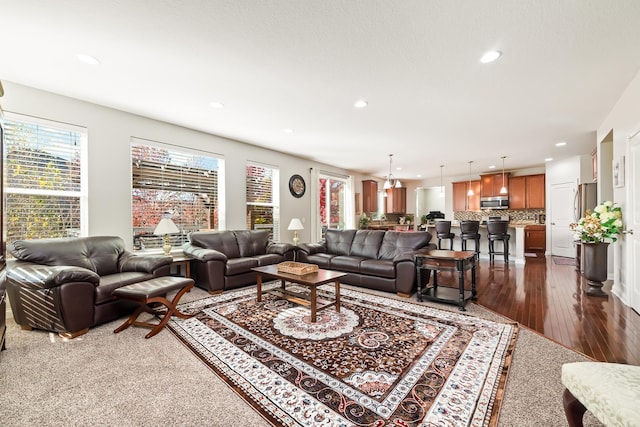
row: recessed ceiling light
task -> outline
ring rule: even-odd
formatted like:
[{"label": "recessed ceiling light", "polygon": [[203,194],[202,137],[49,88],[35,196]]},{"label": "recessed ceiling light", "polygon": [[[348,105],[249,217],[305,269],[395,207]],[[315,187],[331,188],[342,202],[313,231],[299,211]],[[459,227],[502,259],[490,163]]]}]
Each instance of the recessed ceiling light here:
[{"label": "recessed ceiling light", "polygon": [[287,128],[283,129],[284,134],[285,133],[290,134],[294,133],[294,130],[290,128]]},{"label": "recessed ceiling light", "polygon": [[224,104],[220,102],[214,101],[213,101],[208,104],[213,108],[220,109],[224,108]]},{"label": "recessed ceiling light", "polygon": [[497,167],[495,165],[491,165],[487,168],[491,169],[495,169]]},{"label": "recessed ceiling light", "polygon": [[368,102],[365,100],[359,100],[355,102],[354,105],[355,108],[364,108],[368,106]]},{"label": "recessed ceiling light", "polygon": [[553,161],[553,158],[548,157],[550,158],[545,158],[544,161],[547,162]]},{"label": "recessed ceiling light", "polygon": [[558,147],[566,146],[567,144],[567,142],[561,141],[562,142],[558,142],[554,145]]},{"label": "recessed ceiling light", "polygon": [[96,58],[90,55],[84,54],[77,54],[76,56],[78,60],[86,64],[93,65],[99,65],[100,61]]},{"label": "recessed ceiling light", "polygon": [[421,174],[417,174],[416,176],[417,178],[421,178],[423,176]]},{"label": "recessed ceiling light", "polygon": [[487,52],[481,57],[480,62],[484,64],[490,63],[496,60],[500,57],[502,53],[499,51],[495,50],[493,51],[489,51]]}]

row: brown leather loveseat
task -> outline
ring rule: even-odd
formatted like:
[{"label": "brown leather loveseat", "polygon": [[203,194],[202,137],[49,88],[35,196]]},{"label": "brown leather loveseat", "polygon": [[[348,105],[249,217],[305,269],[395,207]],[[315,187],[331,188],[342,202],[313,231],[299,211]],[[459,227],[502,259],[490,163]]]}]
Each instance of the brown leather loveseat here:
[{"label": "brown leather loveseat", "polygon": [[62,336],[72,338],[86,333],[90,327],[113,320],[128,314],[136,307],[135,303],[115,299],[111,294],[116,288],[169,274],[172,257],[158,255],[136,255],[125,250],[124,242],[120,237],[102,236],[79,238],[66,238],[16,241],[10,244],[7,250],[17,259],[8,261],[7,276],[7,292],[15,321],[24,329],[34,328],[57,332]]},{"label": "brown leather loveseat", "polygon": [[301,244],[297,247],[298,261],[315,264],[324,269],[334,270],[348,273],[340,282],[362,287],[396,293],[400,296],[407,297],[411,295],[416,287],[416,270],[414,257],[416,253],[437,248],[434,244],[429,243],[433,236],[428,232],[403,232],[372,230],[340,230],[328,229],[322,242]]},{"label": "brown leather loveseat", "polygon": [[189,235],[190,242],[184,244],[182,248],[184,253],[194,258],[192,262],[191,273],[197,285],[211,293],[220,293],[227,290],[256,283],[257,275],[251,268],[255,267],[275,264],[285,261],[291,261],[294,257],[294,246],[287,243],[277,243],[270,241],[268,230],[239,230],[237,231],[205,232],[194,232]]}]

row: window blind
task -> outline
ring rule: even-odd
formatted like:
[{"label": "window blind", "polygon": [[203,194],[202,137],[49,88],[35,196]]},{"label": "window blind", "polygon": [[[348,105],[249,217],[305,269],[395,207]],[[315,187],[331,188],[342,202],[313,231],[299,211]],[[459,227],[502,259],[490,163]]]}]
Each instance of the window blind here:
[{"label": "window blind", "polygon": [[273,240],[279,240],[280,233],[279,200],[277,189],[279,180],[279,170],[276,168],[255,164],[247,164],[246,169],[246,197],[247,203],[246,225],[247,229],[268,229]]},{"label": "window blind", "polygon": [[182,150],[178,147],[151,144],[135,139],[131,143],[132,161],[132,201],[134,249],[162,248],[162,237],[153,235],[154,228],[163,217],[170,217],[180,230],[179,234],[170,236],[172,246],[179,246],[187,241],[189,232],[205,229],[218,229],[218,199],[219,171],[222,160],[215,157],[192,153],[186,149]]},{"label": "window blind", "polygon": [[78,236],[82,234],[81,202],[83,203],[81,162],[83,145],[87,137],[86,130],[65,124],[24,117],[12,114],[5,122],[6,195],[7,242],[11,242],[15,240]]}]

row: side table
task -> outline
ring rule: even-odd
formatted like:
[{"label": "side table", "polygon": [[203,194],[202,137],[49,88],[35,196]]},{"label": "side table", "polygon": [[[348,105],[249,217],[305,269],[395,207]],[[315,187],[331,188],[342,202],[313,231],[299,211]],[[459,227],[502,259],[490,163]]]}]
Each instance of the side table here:
[{"label": "side table", "polygon": [[191,262],[194,258],[186,255],[178,255],[173,257],[173,261],[171,265],[179,269],[179,274],[184,276],[186,278],[191,278],[190,270]]},{"label": "side table", "polygon": [[[475,270],[478,258],[476,252],[470,251],[433,250],[415,256],[417,283],[417,293],[418,301],[423,302],[423,297],[429,300],[453,304],[457,304],[460,311],[465,311],[465,305],[467,300],[472,299],[476,299],[477,295],[476,288],[476,274]],[[458,287],[444,286],[439,287],[438,280],[438,273],[441,271],[453,271],[458,272]],[[433,285],[422,289],[421,270],[433,270]],[[465,291],[465,272],[471,269],[471,291]]]}]

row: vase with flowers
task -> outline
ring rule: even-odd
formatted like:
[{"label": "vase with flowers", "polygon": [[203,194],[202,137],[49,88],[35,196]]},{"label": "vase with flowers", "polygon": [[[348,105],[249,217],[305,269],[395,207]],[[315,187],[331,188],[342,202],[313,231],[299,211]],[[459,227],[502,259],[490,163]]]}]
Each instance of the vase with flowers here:
[{"label": "vase with flowers", "polygon": [[607,277],[607,250],[610,243],[615,242],[622,229],[622,212],[620,207],[616,206],[609,200],[595,207],[593,211],[587,210],[585,215],[576,223],[570,224],[570,228],[573,230],[576,240],[580,240],[584,253],[583,257],[584,263],[584,275],[587,280],[588,287],[586,294],[592,296],[608,296],[602,289],[603,282]]}]

